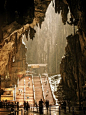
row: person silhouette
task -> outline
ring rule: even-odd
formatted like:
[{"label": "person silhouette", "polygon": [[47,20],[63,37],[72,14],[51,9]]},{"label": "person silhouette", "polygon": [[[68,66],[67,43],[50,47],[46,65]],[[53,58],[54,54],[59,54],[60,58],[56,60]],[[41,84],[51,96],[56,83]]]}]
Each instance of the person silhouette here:
[{"label": "person silhouette", "polygon": [[29,111],[27,110],[31,107],[30,106],[28,102],[27,100],[26,107],[27,112]]},{"label": "person silhouette", "polygon": [[49,100],[46,100],[45,105],[46,103],[47,114],[48,112],[49,104]]},{"label": "person silhouette", "polygon": [[24,101],[24,110],[26,110],[26,101]]},{"label": "person silhouette", "polygon": [[63,104],[64,111],[66,114],[66,101],[64,101]]},{"label": "person silhouette", "polygon": [[43,114],[43,105],[44,101],[43,103],[42,98],[39,102],[39,110],[40,114]]}]

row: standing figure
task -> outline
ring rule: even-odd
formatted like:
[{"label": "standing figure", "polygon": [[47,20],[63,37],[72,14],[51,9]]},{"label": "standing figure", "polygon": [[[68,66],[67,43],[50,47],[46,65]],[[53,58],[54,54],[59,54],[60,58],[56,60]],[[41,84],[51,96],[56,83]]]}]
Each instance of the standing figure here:
[{"label": "standing figure", "polygon": [[17,102],[17,110],[19,110],[19,102]]},{"label": "standing figure", "polygon": [[40,114],[43,114],[43,103],[42,98],[39,102],[39,110]]},{"label": "standing figure", "polygon": [[45,82],[45,85],[47,85],[47,79]]},{"label": "standing figure", "polygon": [[24,101],[24,110],[26,110],[26,101]]},{"label": "standing figure", "polygon": [[23,90],[21,88],[20,92],[22,95]]},{"label": "standing figure", "polygon": [[28,102],[27,100],[26,107],[27,112],[29,111],[27,110],[31,107],[30,106]]},{"label": "standing figure", "polygon": [[46,92],[46,98],[48,96],[49,92],[48,88]]},{"label": "standing figure", "polygon": [[0,103],[0,108],[3,108],[3,104],[1,100]]},{"label": "standing figure", "polygon": [[30,87],[30,79],[29,77],[28,87]]},{"label": "standing figure", "polygon": [[19,96],[20,94],[20,88],[19,90]]},{"label": "standing figure", "polygon": [[30,87],[30,82],[28,82],[28,87]]},{"label": "standing figure", "polygon": [[48,114],[49,102],[47,99],[45,103],[46,105],[47,112]]},{"label": "standing figure", "polygon": [[64,101],[63,104],[64,111],[66,114],[66,101]]}]

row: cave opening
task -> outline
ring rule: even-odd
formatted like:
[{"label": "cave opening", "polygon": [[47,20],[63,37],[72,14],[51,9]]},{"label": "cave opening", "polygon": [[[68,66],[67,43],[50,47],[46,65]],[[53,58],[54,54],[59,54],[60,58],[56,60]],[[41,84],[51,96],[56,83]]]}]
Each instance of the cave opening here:
[{"label": "cave opening", "polygon": [[[32,64],[41,64],[39,63],[47,64],[47,68],[46,68],[47,70],[46,71],[50,74],[59,74],[60,72],[60,65],[61,59],[63,56],[65,52],[66,42],[66,37],[69,35],[74,34],[74,30],[73,26],[67,25],[69,24],[64,25],[62,22],[61,16],[61,12],[60,14],[56,14],[54,9],[56,9],[52,6],[53,2],[51,2],[48,7],[46,12],[45,15],[44,21],[42,23],[40,28],[40,24],[39,24],[33,28],[36,30],[36,31],[34,39],[32,40],[29,38],[28,37],[28,42],[25,38],[25,36],[23,36],[23,42],[25,42],[27,49],[28,49],[26,54],[27,56],[26,55],[27,61],[27,63]],[[41,72],[39,68],[39,72],[37,73],[41,73],[45,72],[45,70],[41,70]],[[70,13],[68,13],[68,18],[70,17]],[[42,19],[41,17],[40,21]],[[27,36],[29,37],[29,35]]]}]

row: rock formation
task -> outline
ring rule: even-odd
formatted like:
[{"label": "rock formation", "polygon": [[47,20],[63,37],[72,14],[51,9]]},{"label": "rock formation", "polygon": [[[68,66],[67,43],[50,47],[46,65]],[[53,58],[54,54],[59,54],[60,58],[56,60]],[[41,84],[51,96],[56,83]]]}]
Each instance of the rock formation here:
[{"label": "rock formation", "polygon": [[[85,83],[86,77],[85,78],[86,74],[85,68],[86,58],[85,60],[86,56],[85,50],[86,51],[85,47],[86,41],[86,29],[85,31],[86,24],[85,19],[86,15],[84,3],[86,2],[83,0],[82,1],[80,0],[72,1],[74,0],[63,0],[64,3],[69,6],[71,13],[70,23],[68,24],[73,25],[77,25],[78,27],[78,31],[73,35],[69,35],[67,38],[67,45],[65,49],[65,54],[62,59],[60,67],[61,77],[62,75],[62,80],[61,84],[64,90],[63,91],[63,99],[70,100],[74,101],[75,100],[80,103],[78,104],[81,105],[81,103],[86,96],[85,89],[86,81]],[[63,14],[63,19],[65,18]]]},{"label": "rock formation", "polygon": [[4,0],[0,5],[1,5],[0,10],[1,13],[0,18],[1,18],[0,23],[0,54],[0,75],[2,75],[4,74],[6,70],[6,66],[7,66],[10,60],[11,59],[12,59],[17,52],[18,46],[20,43],[22,35],[25,34],[28,40],[28,31],[32,40],[35,35],[35,31],[36,32],[33,27],[39,23],[41,28],[41,24],[45,16],[45,13],[48,6],[51,0],[41,1],[37,0],[33,1],[35,0],[16,1],[18,0],[13,1],[9,0]]}]

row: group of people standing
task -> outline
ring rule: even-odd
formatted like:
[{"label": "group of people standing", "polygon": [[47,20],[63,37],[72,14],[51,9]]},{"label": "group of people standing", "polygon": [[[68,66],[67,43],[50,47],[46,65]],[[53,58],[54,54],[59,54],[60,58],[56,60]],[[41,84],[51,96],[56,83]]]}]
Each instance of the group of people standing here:
[{"label": "group of people standing", "polygon": [[[43,114],[43,103],[44,103],[42,99],[39,101],[39,110],[40,114]],[[49,103],[49,100],[46,100],[45,103],[47,111],[48,114]]]},{"label": "group of people standing", "polygon": [[[49,100],[46,100],[44,104],[43,100],[41,99],[39,102],[39,113],[42,114],[43,114],[43,106],[45,103],[46,108],[48,114],[49,103]],[[27,111],[28,111],[29,108],[30,110],[30,106],[27,100],[27,103],[25,100],[24,103],[24,110]],[[38,106],[36,101],[35,104],[36,107],[38,112]]]},{"label": "group of people standing", "polygon": [[27,103],[25,100],[24,102],[24,110],[28,111],[29,108],[30,110],[30,106],[27,100]]}]

